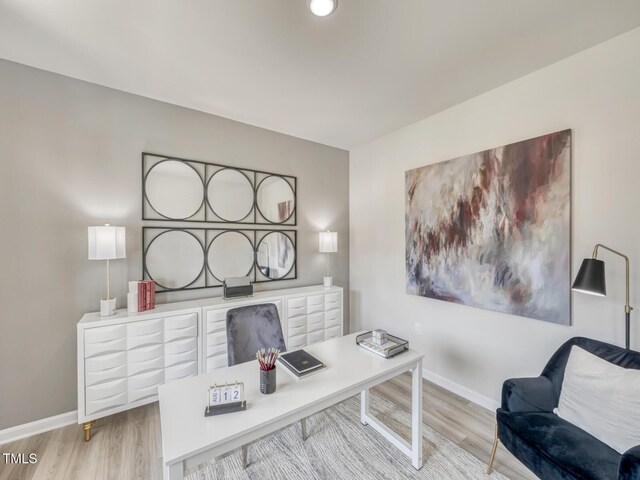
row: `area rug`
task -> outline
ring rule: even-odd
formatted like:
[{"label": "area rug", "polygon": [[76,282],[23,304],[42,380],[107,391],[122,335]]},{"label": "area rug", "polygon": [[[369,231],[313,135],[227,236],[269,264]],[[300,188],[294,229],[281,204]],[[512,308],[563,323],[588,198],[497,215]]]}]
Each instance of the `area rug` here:
[{"label": "area rug", "polygon": [[[409,459],[390,443],[370,427],[362,425],[359,420],[360,396],[356,396],[307,419],[308,441],[302,442],[300,422],[250,444],[248,452],[249,466],[243,471],[240,449],[188,475],[187,480],[227,480],[231,479],[270,480],[294,479],[307,480],[342,479],[347,480],[380,480],[409,478],[439,480],[486,480],[486,464],[470,454],[427,426],[423,427],[423,467],[419,472],[413,468]],[[390,402],[375,395],[370,395],[370,409],[374,415],[392,429],[408,440],[410,436],[410,416]],[[508,480],[503,475],[494,471],[490,480]]]}]

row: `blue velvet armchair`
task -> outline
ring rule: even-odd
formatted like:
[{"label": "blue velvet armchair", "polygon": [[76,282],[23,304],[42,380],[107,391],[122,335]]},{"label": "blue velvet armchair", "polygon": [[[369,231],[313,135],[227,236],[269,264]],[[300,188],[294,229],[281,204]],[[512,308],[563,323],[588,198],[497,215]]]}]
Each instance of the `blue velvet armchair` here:
[{"label": "blue velvet armchair", "polygon": [[487,472],[490,474],[498,442],[502,444],[531,471],[543,480],[640,480],[640,446],[633,447],[622,455],[584,431],[557,416],[553,411],[558,405],[565,369],[572,345],[576,345],[610,362],[625,368],[640,369],[640,353],[590,339],[575,337],[564,343],[551,358],[539,377],[510,379],[504,382],[502,393],[502,405],[497,411],[496,435]]}]

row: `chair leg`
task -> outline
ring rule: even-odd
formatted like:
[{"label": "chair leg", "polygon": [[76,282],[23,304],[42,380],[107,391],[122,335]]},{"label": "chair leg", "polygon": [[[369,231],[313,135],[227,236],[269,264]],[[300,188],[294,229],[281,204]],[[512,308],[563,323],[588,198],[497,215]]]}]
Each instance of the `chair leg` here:
[{"label": "chair leg", "polygon": [[248,465],[248,444],[246,444],[242,446],[242,463],[243,469],[246,469]]},{"label": "chair leg", "polygon": [[307,426],[306,422],[306,418],[303,418],[301,421],[302,435],[303,441],[306,441],[308,438]]},{"label": "chair leg", "polygon": [[498,445],[499,440],[498,433],[498,427],[496,423],[494,440],[488,465],[486,473],[489,476],[492,472],[493,465]]}]

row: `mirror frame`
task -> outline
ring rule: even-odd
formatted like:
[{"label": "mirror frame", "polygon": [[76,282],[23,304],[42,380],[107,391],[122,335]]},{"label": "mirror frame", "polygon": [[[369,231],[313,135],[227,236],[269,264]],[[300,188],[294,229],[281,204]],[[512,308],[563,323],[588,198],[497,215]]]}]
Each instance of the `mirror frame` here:
[{"label": "mirror frame", "polygon": [[[253,251],[253,266],[248,276],[253,283],[261,283],[291,280],[297,279],[297,230],[283,230],[243,228],[235,228],[231,229],[223,228],[157,227],[142,226],[142,278],[154,280],[149,273],[147,262],[147,253],[154,240],[164,233],[172,231],[182,231],[190,234],[196,238],[202,246],[204,254],[204,263],[203,268],[198,278],[186,286],[179,288],[170,288],[157,284],[156,293],[168,292],[222,287],[222,281],[215,278],[208,263],[209,259],[208,253],[212,242],[218,235],[228,232],[237,232],[242,234],[250,241]],[[257,263],[257,247],[264,237],[272,233],[283,233],[290,239],[293,245],[293,266],[283,278],[273,279],[266,277],[259,271]]]},{"label": "mirror frame", "polygon": [[[231,224],[281,226],[292,227],[297,226],[297,177],[273,172],[269,172],[196,160],[192,160],[171,156],[142,152],[142,220],[155,221],[176,221],[196,223]],[[203,206],[194,214],[186,218],[171,218],[153,208],[146,194],[146,185],[148,174],[156,164],[171,160],[184,163],[195,169],[203,183],[204,197]],[[208,188],[211,180],[216,173],[224,169],[237,171],[245,176],[251,185],[253,192],[253,203],[250,212],[241,220],[231,221],[223,219],[216,214],[210,203],[208,195]],[[293,207],[291,215],[284,222],[272,222],[265,218],[259,210],[257,194],[260,184],[267,178],[272,176],[279,177],[285,180],[293,191]]]}]

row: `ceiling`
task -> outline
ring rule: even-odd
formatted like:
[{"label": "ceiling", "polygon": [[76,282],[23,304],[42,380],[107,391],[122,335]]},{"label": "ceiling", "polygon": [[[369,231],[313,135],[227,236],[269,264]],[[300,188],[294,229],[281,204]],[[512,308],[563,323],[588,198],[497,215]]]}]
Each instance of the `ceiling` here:
[{"label": "ceiling", "polygon": [[340,0],[337,12],[325,19],[311,16],[305,0],[0,0],[0,57],[83,80],[210,113],[336,147],[350,149],[622,33],[640,25],[640,0]]}]

